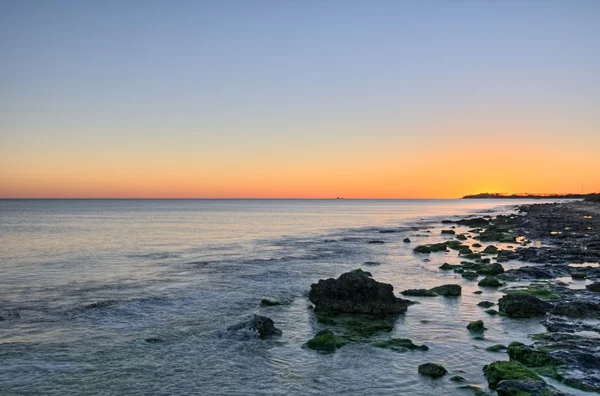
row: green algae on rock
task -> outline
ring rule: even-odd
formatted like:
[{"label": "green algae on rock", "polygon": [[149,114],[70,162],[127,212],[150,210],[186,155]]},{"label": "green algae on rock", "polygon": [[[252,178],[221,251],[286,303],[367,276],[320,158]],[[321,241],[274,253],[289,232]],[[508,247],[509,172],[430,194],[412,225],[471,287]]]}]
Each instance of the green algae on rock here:
[{"label": "green algae on rock", "polygon": [[439,269],[444,270],[451,270],[459,268],[461,268],[461,265],[455,265],[447,263],[443,263],[439,268]]},{"label": "green algae on rock", "polygon": [[494,305],[495,305],[495,303],[488,301],[482,301],[477,304],[477,305],[484,308],[488,308]]},{"label": "green algae on rock", "polygon": [[499,312],[497,310],[493,309],[490,309],[483,311],[488,314],[494,316],[492,315],[497,315]]},{"label": "green algae on rock", "polygon": [[486,348],[486,351],[493,352],[497,352],[507,350],[507,347],[504,345],[500,344],[496,344]]},{"label": "green algae on rock", "polygon": [[411,350],[416,350],[427,351],[429,348],[425,345],[417,345],[412,342],[412,340],[408,339],[393,338],[389,340],[380,341],[373,343],[373,346],[380,348],[385,348],[400,352],[403,352]]},{"label": "green algae on rock", "polygon": [[478,285],[484,287],[499,287],[503,285],[503,283],[499,281],[496,277],[492,276],[486,276],[486,277],[478,282]]},{"label": "green algae on rock", "polygon": [[314,337],[305,344],[310,349],[320,351],[329,352],[333,352],[337,349],[342,347],[349,342],[346,338],[334,335],[332,331],[328,330],[322,330],[317,333]]},{"label": "green algae on rock", "polygon": [[495,389],[499,382],[505,380],[520,380],[527,379],[544,382],[536,373],[519,363],[512,361],[496,361],[483,367],[484,376],[486,377],[490,388]]},{"label": "green algae on rock", "polygon": [[479,276],[476,272],[470,271],[464,271],[461,276],[466,279],[469,280],[474,280],[478,278]]},{"label": "green algae on rock", "polygon": [[447,285],[442,285],[437,287],[431,288],[430,291],[438,295],[445,296],[460,296],[461,294],[462,289],[460,285],[452,284],[445,284]]},{"label": "green algae on rock", "polygon": [[467,327],[468,330],[473,333],[480,333],[486,330],[484,326],[484,322],[481,320],[476,320],[478,321],[473,321],[468,324]]}]

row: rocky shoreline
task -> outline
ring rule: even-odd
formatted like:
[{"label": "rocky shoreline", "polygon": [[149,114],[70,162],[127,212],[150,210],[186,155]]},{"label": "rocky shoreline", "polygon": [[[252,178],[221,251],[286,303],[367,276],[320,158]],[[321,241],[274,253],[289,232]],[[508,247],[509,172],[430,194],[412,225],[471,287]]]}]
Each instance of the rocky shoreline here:
[{"label": "rocky shoreline", "polygon": [[[467,279],[477,280],[480,288],[499,288],[504,295],[497,303],[497,309],[485,310],[490,315],[502,315],[515,321],[521,318],[538,318],[547,329],[546,333],[530,335],[531,343],[512,342],[508,345],[493,345],[494,351],[508,353],[508,361],[500,360],[485,365],[482,369],[490,390],[460,383],[467,380],[455,374],[451,379],[459,384],[459,388],[478,394],[519,395],[565,395],[544,381],[544,377],[553,379],[569,387],[585,391],[600,392],[600,235],[600,202],[570,202],[568,203],[521,205],[515,215],[484,216],[441,221],[448,229],[442,230],[445,242],[416,246],[413,250],[415,255],[427,256],[454,250],[461,259],[460,264],[443,264],[438,271],[452,271]],[[394,338],[376,342],[370,341],[370,336],[378,332],[391,332],[395,316],[407,313],[414,302],[395,296],[392,285],[375,281],[369,272],[357,269],[334,279],[321,280],[312,286],[308,295],[314,314],[323,325],[343,325],[348,331],[343,335],[327,329],[319,331],[304,347],[323,353],[330,353],[351,343],[359,342],[399,352],[427,353],[429,346],[414,344],[411,340]],[[461,294],[461,285],[446,284],[429,289],[410,289],[402,291],[400,295],[439,298],[452,298]],[[419,374],[435,378],[445,376],[449,370],[434,362],[419,366]],[[234,328],[251,327],[256,323],[268,323],[268,330],[274,335],[281,335],[267,318],[255,318]],[[483,320],[476,320],[465,327],[476,337],[481,337],[486,328]],[[506,271],[502,264],[516,260],[524,265]],[[571,288],[571,280],[587,280],[585,288]],[[477,305],[490,308],[496,303],[485,300]],[[467,232],[455,232],[456,226],[469,227]],[[255,328],[262,338],[266,334],[262,326]]]}]

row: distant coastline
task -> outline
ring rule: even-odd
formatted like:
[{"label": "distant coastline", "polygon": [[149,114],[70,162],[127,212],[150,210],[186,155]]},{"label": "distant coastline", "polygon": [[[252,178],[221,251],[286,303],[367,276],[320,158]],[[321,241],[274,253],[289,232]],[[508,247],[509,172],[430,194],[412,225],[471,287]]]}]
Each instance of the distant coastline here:
[{"label": "distant coastline", "polygon": [[499,193],[480,193],[476,194],[466,195],[461,198],[466,199],[491,199],[489,198],[497,199],[583,199],[594,198],[599,194],[539,194],[519,193],[515,194]]}]

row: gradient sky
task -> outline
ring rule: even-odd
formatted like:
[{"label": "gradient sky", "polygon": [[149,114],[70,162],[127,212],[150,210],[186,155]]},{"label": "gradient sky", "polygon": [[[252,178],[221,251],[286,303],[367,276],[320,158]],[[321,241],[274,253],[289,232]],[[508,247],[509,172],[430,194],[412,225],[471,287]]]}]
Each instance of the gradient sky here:
[{"label": "gradient sky", "polygon": [[456,197],[475,192],[600,192],[600,1],[553,1],[549,0],[467,1],[282,1],[2,0],[0,4],[0,197]]}]

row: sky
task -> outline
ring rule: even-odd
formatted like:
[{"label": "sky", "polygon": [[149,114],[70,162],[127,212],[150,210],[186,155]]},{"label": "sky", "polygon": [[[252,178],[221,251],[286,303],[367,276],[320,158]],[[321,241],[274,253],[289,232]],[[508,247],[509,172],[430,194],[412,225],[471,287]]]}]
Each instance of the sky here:
[{"label": "sky", "polygon": [[227,197],[250,198],[452,198],[480,192],[576,193],[600,190],[600,0],[541,0],[337,1],[241,0],[237,1],[147,0],[0,0],[0,197],[5,198],[212,198]]}]

